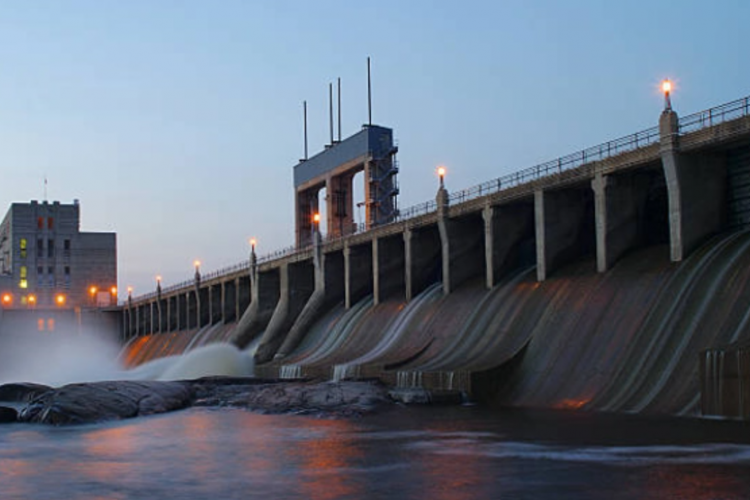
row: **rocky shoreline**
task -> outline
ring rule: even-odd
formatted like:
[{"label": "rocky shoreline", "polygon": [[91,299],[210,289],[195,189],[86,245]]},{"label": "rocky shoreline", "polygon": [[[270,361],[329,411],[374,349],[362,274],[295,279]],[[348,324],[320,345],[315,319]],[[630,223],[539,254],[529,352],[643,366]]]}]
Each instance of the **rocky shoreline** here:
[{"label": "rocky shoreline", "polygon": [[[438,402],[423,390],[390,390],[377,380],[329,382],[276,380],[249,378],[212,377],[177,382],[139,381],[114,381],[71,384],[56,388],[33,384],[8,384],[0,386],[0,405],[0,422],[21,422],[60,425],[82,424],[124,419],[169,412],[189,407],[231,407],[266,413],[282,413],[309,414],[326,417],[355,417],[384,410],[399,403],[423,403]],[[460,403],[460,396],[439,398],[440,403]]]}]

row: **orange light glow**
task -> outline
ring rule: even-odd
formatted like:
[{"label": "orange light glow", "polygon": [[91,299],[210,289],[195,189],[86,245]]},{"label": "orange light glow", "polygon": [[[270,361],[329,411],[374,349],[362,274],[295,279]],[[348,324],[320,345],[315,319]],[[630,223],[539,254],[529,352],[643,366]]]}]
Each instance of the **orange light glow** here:
[{"label": "orange light glow", "polygon": [[89,293],[93,296],[97,293],[98,289],[96,286],[91,286],[89,289]]},{"label": "orange light glow", "polygon": [[117,288],[116,286],[112,286],[110,290],[110,292],[112,295],[116,295],[117,293]]},{"label": "orange light glow", "polygon": [[445,167],[443,166],[439,166],[437,169],[437,173],[440,178],[441,178],[445,177],[446,173],[447,172]]},{"label": "orange light glow", "polygon": [[320,223],[320,218],[321,218],[319,213],[315,213],[313,216],[313,220],[316,224]]},{"label": "orange light glow", "polygon": [[8,293],[2,295],[2,304],[5,305],[10,305],[12,302],[12,295]]},{"label": "orange light glow", "polygon": [[66,296],[63,294],[59,294],[55,296],[55,301],[58,306],[62,306],[65,305],[66,301]]},{"label": "orange light glow", "polygon": [[157,283],[161,283],[162,279],[161,275],[157,275],[156,278]]},{"label": "orange light glow", "polygon": [[250,241],[250,243],[251,247],[255,247],[257,243],[257,240],[255,238],[251,238]]},{"label": "orange light glow", "polygon": [[27,299],[29,304],[33,305],[34,304],[36,303],[36,299],[35,295],[29,295]]},{"label": "orange light glow", "polygon": [[661,87],[663,93],[668,94],[672,92],[673,87],[672,83],[669,79],[665,79],[662,83]]},{"label": "orange light glow", "polygon": [[195,260],[194,263],[194,265],[196,268],[200,267],[201,263],[199,260]]},{"label": "orange light glow", "polygon": [[133,290],[133,287],[132,286],[128,286],[127,288],[127,292],[128,294],[132,294]]}]

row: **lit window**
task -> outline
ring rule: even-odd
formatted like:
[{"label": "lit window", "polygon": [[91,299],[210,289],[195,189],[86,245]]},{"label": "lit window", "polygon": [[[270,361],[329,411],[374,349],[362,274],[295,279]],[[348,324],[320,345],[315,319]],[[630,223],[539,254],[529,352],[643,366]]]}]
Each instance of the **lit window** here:
[{"label": "lit window", "polygon": [[21,299],[21,303],[22,305],[26,305],[27,303],[27,298],[26,296],[22,296]]},{"label": "lit window", "polygon": [[19,287],[22,289],[24,289],[28,288],[28,283],[27,279],[21,279],[19,282]]},{"label": "lit window", "polygon": [[54,220],[51,216],[49,219],[48,217],[48,229],[53,229],[54,225]]},{"label": "lit window", "polygon": [[21,238],[19,244],[20,251],[21,250],[25,250],[27,247],[27,239],[25,238]]},{"label": "lit window", "polygon": [[43,229],[44,225],[44,218],[42,217],[38,217],[37,224],[37,226],[39,230]]},{"label": "lit window", "polygon": [[27,278],[27,267],[25,266],[21,266],[20,269],[20,277],[23,278]]}]

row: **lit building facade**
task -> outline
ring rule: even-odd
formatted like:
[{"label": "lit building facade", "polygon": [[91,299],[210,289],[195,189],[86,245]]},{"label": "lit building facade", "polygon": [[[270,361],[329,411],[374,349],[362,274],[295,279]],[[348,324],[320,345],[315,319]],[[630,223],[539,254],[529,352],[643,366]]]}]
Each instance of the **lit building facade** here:
[{"label": "lit building facade", "polygon": [[60,308],[64,309],[114,306],[117,302],[117,267],[116,234],[104,232],[80,232],[80,204],[76,199],[72,204],[50,203],[46,202],[13,203],[0,226],[0,302],[4,308]]}]

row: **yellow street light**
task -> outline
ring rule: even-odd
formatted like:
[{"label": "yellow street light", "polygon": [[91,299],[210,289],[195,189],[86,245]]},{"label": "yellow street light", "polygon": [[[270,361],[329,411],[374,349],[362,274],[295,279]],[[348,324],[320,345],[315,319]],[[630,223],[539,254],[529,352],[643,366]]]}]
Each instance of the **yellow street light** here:
[{"label": "yellow street light", "polygon": [[319,224],[320,222],[321,217],[319,213],[315,213],[313,216],[313,221],[315,224]]},{"label": "yellow street light", "polygon": [[116,286],[112,286],[110,289],[110,292],[112,296],[117,295],[117,288]]},{"label": "yellow street light", "polygon": [[673,83],[668,79],[662,80],[661,89],[665,98],[665,109],[670,111],[671,107],[671,102],[670,95],[673,90]]},{"label": "yellow street light", "polygon": [[29,305],[32,306],[36,304],[36,296],[32,294],[33,295],[29,295],[27,299]]},{"label": "yellow street light", "polygon": [[254,254],[257,241],[255,238],[251,238],[249,241],[251,248],[251,250]]},{"label": "yellow street light", "polygon": [[444,186],[444,179],[447,172],[446,168],[443,166],[438,166],[437,170],[437,174],[439,178],[440,186],[442,189]]},{"label": "yellow street light", "polygon": [[3,307],[4,306],[10,306],[12,303],[12,296],[10,293],[6,293],[2,295],[2,299],[1,299]]},{"label": "yellow street light", "polygon": [[59,308],[65,305],[66,301],[66,296],[63,294],[57,294],[55,297],[55,302]]}]

